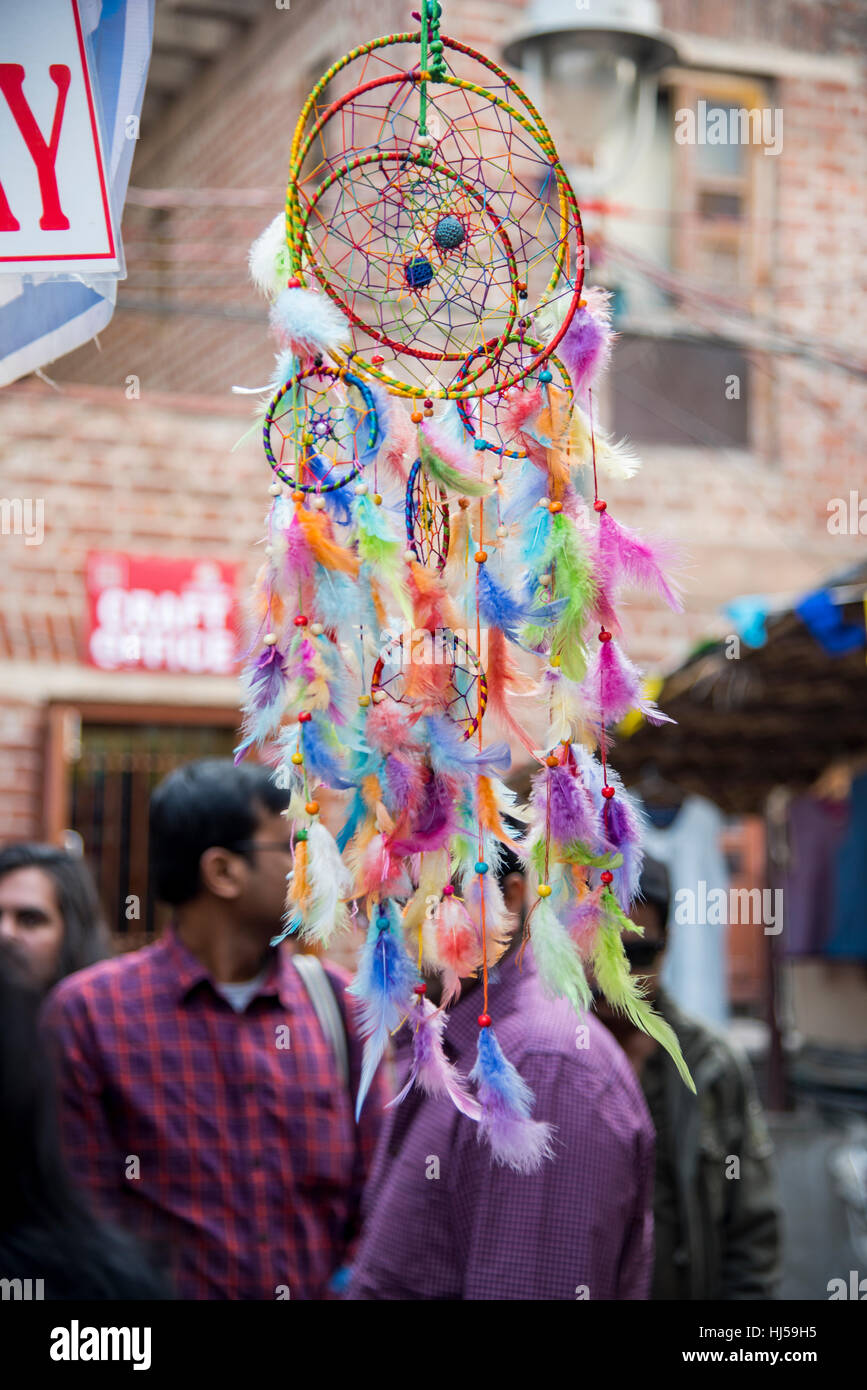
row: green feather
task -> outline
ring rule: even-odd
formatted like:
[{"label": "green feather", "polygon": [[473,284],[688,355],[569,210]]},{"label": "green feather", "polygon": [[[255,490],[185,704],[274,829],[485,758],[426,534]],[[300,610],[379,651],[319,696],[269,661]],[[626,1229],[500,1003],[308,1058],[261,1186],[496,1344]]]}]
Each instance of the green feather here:
[{"label": "green feather", "polygon": [[356,500],[355,515],[358,553],[364,564],[387,589],[389,598],[394,598],[407,622],[412,619],[412,610],[404,579],[403,546],[394,535],[381,508],[376,506],[368,495],[364,494]]},{"label": "green feather", "polygon": [[566,997],[578,1015],[590,1007],[592,996],[576,944],[556,916],[547,899],[541,899],[533,912],[530,928],[532,945],[541,985],[550,997]]},{"label": "green feather", "polygon": [[587,655],[582,636],[590,606],[596,595],[596,588],[589,559],[581,547],[579,537],[571,521],[561,512],[553,517],[544,557],[545,566],[553,569],[553,598],[567,600],[551,635],[551,651],[560,656],[562,673],[570,680],[581,681],[586,673]]},{"label": "green feather", "polygon": [[682,1054],[676,1035],[670,1025],[656,1013],[642,992],[639,983],[631,973],[621,937],[620,917],[627,922],[630,930],[638,930],[617,907],[617,913],[610,910],[613,897],[607,889],[601,896],[605,919],[598,933],[593,958],[593,967],[598,985],[611,1006],[626,1016],[634,1026],[652,1037],[669,1053],[681,1077],[690,1090],[695,1094],[695,1086]]},{"label": "green feather", "polygon": [[419,455],[424,470],[430,481],[447,490],[470,497],[484,497],[490,495],[493,484],[459,470],[437,454],[422,432],[419,432]]}]

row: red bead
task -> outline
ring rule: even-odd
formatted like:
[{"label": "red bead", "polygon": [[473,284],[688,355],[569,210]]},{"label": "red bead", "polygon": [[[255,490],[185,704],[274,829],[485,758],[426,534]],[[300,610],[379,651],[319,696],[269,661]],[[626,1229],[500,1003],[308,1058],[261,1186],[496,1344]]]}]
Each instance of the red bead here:
[{"label": "red bead", "polygon": [[490,1027],[492,1022],[491,1015],[484,1013],[478,1016],[478,1023],[479,1027],[484,1028]]},{"label": "red bead", "polygon": [[424,407],[428,409],[433,409],[433,399],[424,399]]},{"label": "red bead", "polygon": [[443,889],[443,896],[448,897],[454,895],[454,888],[451,884],[447,884]]},{"label": "red bead", "polygon": [[615,794],[615,787],[608,785],[602,788],[602,796],[607,799],[613,798]]},{"label": "red bead", "polygon": [[296,276],[291,276],[287,282],[287,288],[294,289],[302,287],[302,281]]},{"label": "red bead", "polygon": [[598,635],[598,640],[603,643],[610,641],[612,637],[612,633],[602,628]]},{"label": "red bead", "polygon": [[301,711],[298,715],[298,723],[305,723],[310,721],[312,716],[310,712],[306,711]]},{"label": "red bead", "polygon": [[298,627],[303,627],[308,624],[308,620],[305,615],[299,614],[294,619],[294,625]]},{"label": "red bead", "polygon": [[600,877],[602,882],[607,885],[613,881],[613,872],[606,870],[601,873]]},{"label": "red bead", "polygon": [[426,985],[423,983],[413,986],[413,993],[419,996],[424,996],[426,993]]},{"label": "red bead", "polygon": [[604,512],[607,508],[607,502],[601,499],[597,499],[594,503],[594,510],[599,513]]},{"label": "red bead", "polygon": [[374,366],[381,366],[384,362],[384,357],[378,354],[372,355],[371,361]]}]

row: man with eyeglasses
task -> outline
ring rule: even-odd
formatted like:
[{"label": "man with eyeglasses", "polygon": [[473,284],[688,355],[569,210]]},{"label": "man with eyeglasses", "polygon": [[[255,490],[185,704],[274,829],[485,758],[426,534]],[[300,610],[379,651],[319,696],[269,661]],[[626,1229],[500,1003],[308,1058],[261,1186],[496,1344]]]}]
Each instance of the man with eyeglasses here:
[{"label": "man with eyeglasses", "polygon": [[359,1081],[362,1046],[345,991],[347,974],[269,943],[281,928],[287,878],[293,862],[288,792],[277,788],[265,767],[214,758],[175,769],[152,794],[150,848],[153,890],[175,910],[171,926],[157,943],[76,974],[58,986],[46,1002],[43,1018],[56,1054],[62,1138],[71,1174],[89,1188],[97,1208],[149,1244],[170,1275],[178,1296],[189,1299],[315,1299],[327,1297],[333,1278],[347,1260],[359,1227],[360,1198],[387,1097],[379,1080],[356,1126],[351,1102]]},{"label": "man with eyeglasses", "polygon": [[779,1276],[780,1219],[772,1163],[772,1148],[748,1060],[710,1027],[682,1013],[658,983],[666,939],[670,891],[665,866],[647,859],[640,884],[640,898],[629,914],[644,935],[624,934],[624,946],[634,974],[640,976],[659,1013],[674,1027],[696,1086],[696,1096],[685,1088],[666,1052],[594,992],[596,1012],[624,1049],[640,1081],[657,1135],[654,1199],[655,1255],[651,1298],[660,1300],[771,1299]]}]

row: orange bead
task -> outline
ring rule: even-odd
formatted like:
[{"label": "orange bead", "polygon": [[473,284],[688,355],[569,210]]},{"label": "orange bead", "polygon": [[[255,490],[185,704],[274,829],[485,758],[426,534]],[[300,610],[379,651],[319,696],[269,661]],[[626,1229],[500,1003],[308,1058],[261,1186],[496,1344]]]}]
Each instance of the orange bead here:
[{"label": "orange bead", "polygon": [[465,510],[470,507],[470,502],[468,498],[464,497],[459,497],[458,502],[459,507],[463,510]]},{"label": "orange bead", "polygon": [[423,419],[423,413],[418,411],[413,411],[411,414],[411,421],[416,424],[420,423]]},{"label": "orange bead", "polygon": [[292,498],[296,503],[304,501],[305,494],[299,490],[295,490],[292,494]]},{"label": "orange bead", "polygon": [[549,510],[551,514],[563,512],[563,503],[559,501],[552,501],[549,506]]},{"label": "orange bead", "polygon": [[555,754],[551,754],[546,757],[545,761],[548,767],[554,767],[559,765],[559,759]]},{"label": "orange bead", "polygon": [[319,803],[315,801],[310,801],[305,804],[305,812],[311,816],[315,815],[320,811]]},{"label": "orange bead", "polygon": [[484,550],[480,550],[475,553],[474,560],[479,564],[486,562],[488,558],[487,554]]}]

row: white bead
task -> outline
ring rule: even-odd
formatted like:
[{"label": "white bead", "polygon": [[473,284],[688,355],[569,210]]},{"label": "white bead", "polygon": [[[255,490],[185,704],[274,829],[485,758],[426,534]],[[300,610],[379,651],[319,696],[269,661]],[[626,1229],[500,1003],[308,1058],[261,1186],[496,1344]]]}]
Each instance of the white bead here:
[{"label": "white bead", "polygon": [[324,628],[322,624],[318,622],[314,622],[309,625],[309,632],[314,636],[320,636],[324,632]]},{"label": "white bead", "polygon": [[368,492],[368,484],[364,482],[360,482],[355,486],[354,491],[357,496],[365,496]]},{"label": "white bead", "polygon": [[263,640],[264,644],[271,646],[276,645],[277,641],[277,636],[272,632],[264,634]]},{"label": "white bead", "polygon": [[417,138],[417,143],[423,148],[428,148],[433,146],[434,140],[432,136],[428,134],[419,134]]},{"label": "white bead", "polygon": [[508,535],[508,529],[505,525],[501,525],[496,528],[496,536],[501,539]]},{"label": "white bead", "polygon": [[279,496],[282,490],[280,483],[274,482],[269,487],[269,494],[274,497]]},{"label": "white bead", "polygon": [[494,481],[499,481],[503,478],[504,474],[504,470],[499,467],[494,469],[493,473],[493,477]]},{"label": "white bead", "polygon": [[320,495],[314,495],[312,499],[312,505],[313,509],[320,511],[324,510],[326,506],[326,501],[324,497]]},{"label": "white bead", "polygon": [[408,563],[416,561],[418,557],[412,549],[407,548],[404,552],[403,555],[404,560]]},{"label": "white bead", "polygon": [[546,587],[550,585],[552,577],[550,573],[547,573],[539,576],[539,584]]},{"label": "white bead", "polygon": [[264,554],[269,557],[274,554],[274,547],[269,544],[264,547]]},{"label": "white bead", "polygon": [[539,499],[537,506],[547,509],[549,508],[549,499],[546,497],[544,497]]},{"label": "white bead", "polygon": [[373,702],[377,704],[381,703],[386,697],[386,692],[381,690],[375,690],[372,696]]}]

